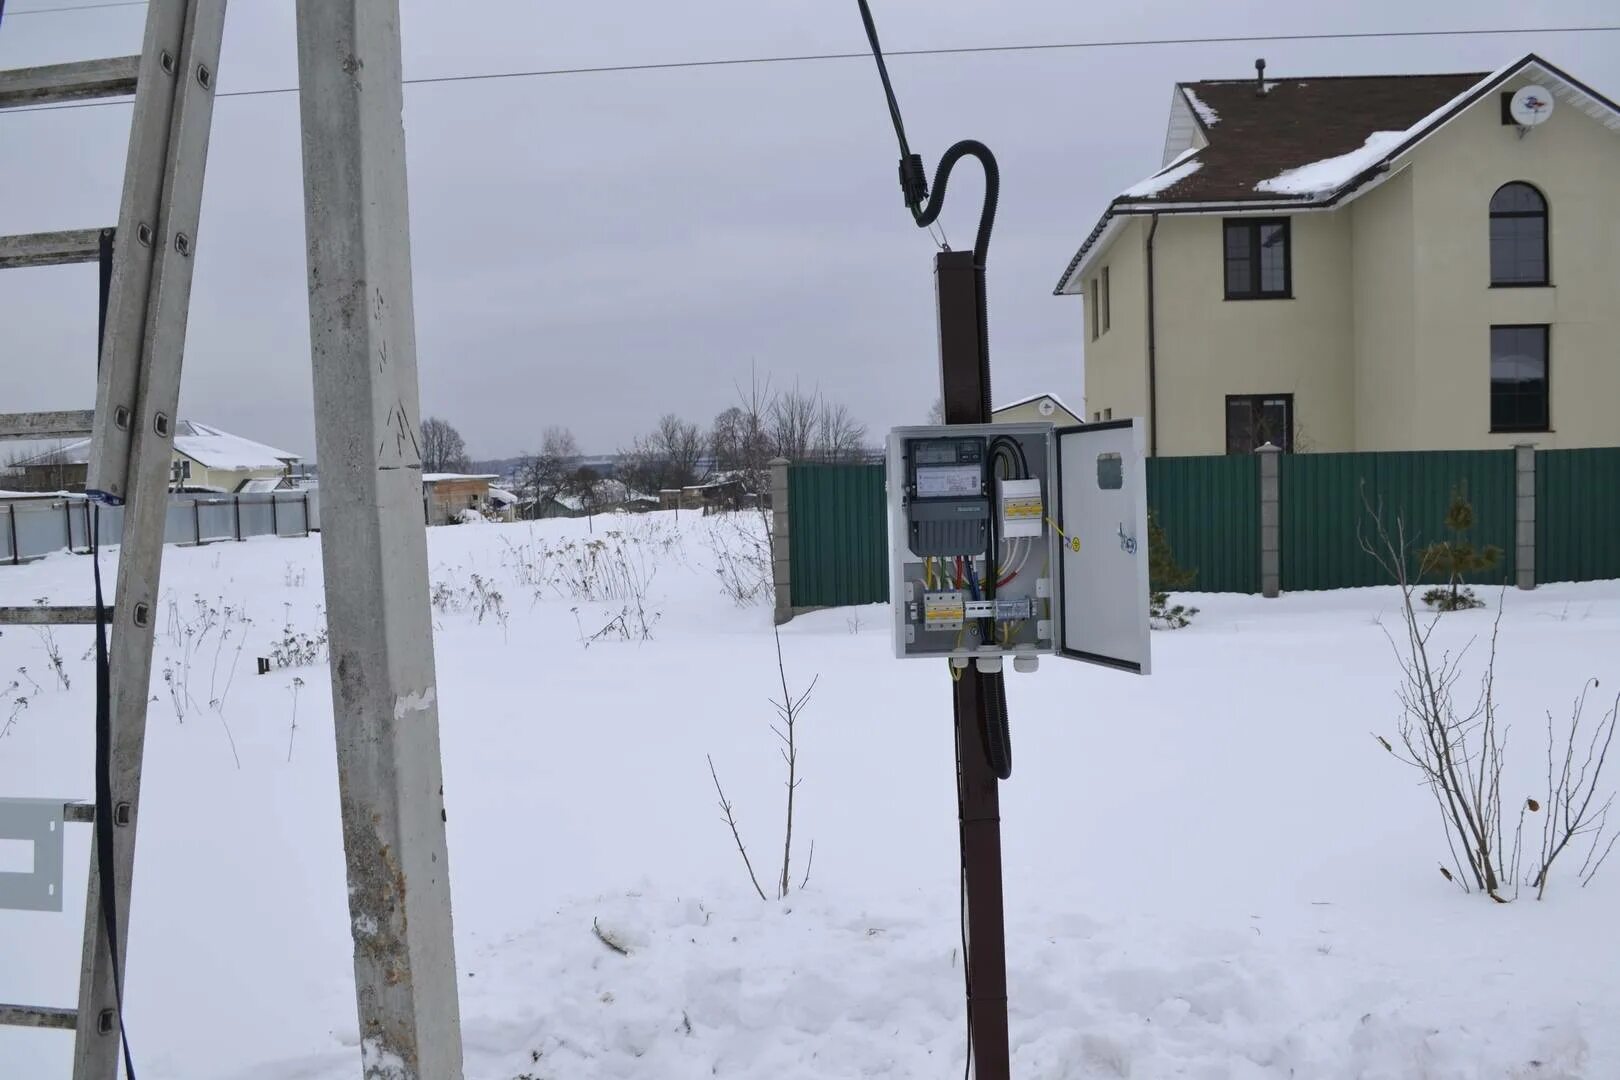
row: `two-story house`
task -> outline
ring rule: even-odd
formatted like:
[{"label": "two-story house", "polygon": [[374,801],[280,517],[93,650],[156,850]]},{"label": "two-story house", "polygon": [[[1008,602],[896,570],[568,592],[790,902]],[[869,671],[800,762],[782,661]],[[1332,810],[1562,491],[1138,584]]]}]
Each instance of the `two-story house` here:
[{"label": "two-story house", "polygon": [[1490,74],[1221,80],[1179,84],[1174,91],[1162,169],[1116,197],[1064,272],[1055,293],[1084,296],[1086,409],[1093,419],[1135,415],[1147,418],[1150,452],[1160,455],[1241,453],[1269,441],[1287,450],[1318,451],[1499,448],[1526,441],[1547,448],[1620,445],[1620,106],[1533,54]]}]

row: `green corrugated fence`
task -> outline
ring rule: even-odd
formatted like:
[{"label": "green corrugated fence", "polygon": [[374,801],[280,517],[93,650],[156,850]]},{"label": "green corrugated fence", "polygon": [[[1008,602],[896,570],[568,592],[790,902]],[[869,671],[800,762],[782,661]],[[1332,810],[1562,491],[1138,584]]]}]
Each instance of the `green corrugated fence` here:
[{"label": "green corrugated fence", "polygon": [[1620,448],[1539,451],[1536,456],[1536,577],[1538,582],[1574,581],[1620,578]]},{"label": "green corrugated fence", "polygon": [[1259,484],[1258,459],[1252,456],[1157,457],[1148,460],[1148,503],[1155,520],[1165,532],[1178,565],[1198,572],[1191,591],[1259,592]]},{"label": "green corrugated fence", "polygon": [[788,468],[789,520],[789,549],[792,562],[791,602],[794,607],[833,606],[886,602],[888,598],[888,538],[884,467],[880,465],[842,465],[794,464]]},{"label": "green corrugated fence", "polygon": [[1379,508],[1392,536],[1397,518],[1402,524],[1411,550],[1451,536],[1443,522],[1454,488],[1463,486],[1474,510],[1474,525],[1466,538],[1478,548],[1492,543],[1503,550],[1496,570],[1471,576],[1470,580],[1486,585],[1511,579],[1514,557],[1514,454],[1513,450],[1304,454],[1282,454],[1279,474],[1281,588],[1285,591],[1328,589],[1389,584],[1389,574],[1362,548],[1359,534],[1375,528],[1367,507]]},{"label": "green corrugated fence", "polygon": [[[1371,524],[1367,506],[1379,508],[1388,527],[1401,520],[1411,551],[1450,536],[1443,523],[1454,488],[1466,489],[1476,520],[1467,537],[1475,546],[1495,545],[1503,551],[1497,569],[1469,577],[1482,586],[1515,580],[1515,450],[1306,454],[1282,454],[1278,479],[1280,587],[1286,592],[1388,584],[1387,574],[1360,546]],[[789,467],[791,603],[794,607],[833,606],[887,601],[889,545],[883,465],[803,465]],[[1260,468],[1254,454],[1149,459],[1148,502],[1180,565],[1198,572],[1190,591],[1260,592]],[[1541,582],[1620,578],[1620,448],[1540,451],[1536,455],[1536,579]]]}]

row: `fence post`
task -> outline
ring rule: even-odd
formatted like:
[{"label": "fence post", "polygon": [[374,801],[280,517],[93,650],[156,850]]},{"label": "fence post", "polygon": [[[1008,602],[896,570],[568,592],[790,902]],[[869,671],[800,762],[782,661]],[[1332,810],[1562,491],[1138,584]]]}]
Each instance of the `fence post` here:
[{"label": "fence post", "polygon": [[278,501],[273,491],[271,494],[270,505],[272,520],[272,535],[279,537]]},{"label": "fence post", "polygon": [[1533,444],[1518,444],[1514,446],[1515,462],[1515,506],[1516,584],[1519,589],[1530,590],[1536,587],[1536,451]]},{"label": "fence post", "polygon": [[304,537],[310,536],[310,524],[309,497],[306,489],[302,495],[303,518],[304,528]]},{"label": "fence post", "polygon": [[20,549],[18,545],[18,534],[16,524],[16,506],[14,502],[8,505],[9,528],[12,553],[12,565],[20,565]]},{"label": "fence post", "polygon": [[793,614],[791,596],[791,555],[789,547],[789,528],[790,512],[788,486],[789,460],[778,457],[769,462],[772,512],[770,522],[770,546],[772,561],[772,577],[774,596],[774,618],[777,625],[790,621]]},{"label": "fence post", "polygon": [[193,498],[194,535],[195,545],[200,546],[202,542],[202,537],[200,523],[200,504],[198,499]]},{"label": "fence post", "polygon": [[1269,442],[1256,449],[1259,460],[1260,494],[1260,574],[1263,597],[1274,598],[1280,595],[1280,449]]},{"label": "fence post", "polygon": [[240,495],[236,493],[233,497],[235,536],[236,541],[241,542],[243,539],[241,523],[240,504]]},{"label": "fence post", "polygon": [[64,501],[62,505],[64,513],[64,517],[65,537],[67,550],[72,553],[74,549],[72,541],[71,501]]}]

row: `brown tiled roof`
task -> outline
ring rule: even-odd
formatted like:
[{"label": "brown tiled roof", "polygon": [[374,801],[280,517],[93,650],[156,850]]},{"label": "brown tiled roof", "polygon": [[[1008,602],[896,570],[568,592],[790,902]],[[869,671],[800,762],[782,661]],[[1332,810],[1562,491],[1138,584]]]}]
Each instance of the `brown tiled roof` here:
[{"label": "brown tiled roof", "polygon": [[1355,151],[1375,132],[1404,130],[1480,82],[1487,73],[1431,75],[1338,77],[1267,80],[1267,93],[1259,95],[1255,79],[1203,81],[1179,84],[1215,113],[1214,124],[1201,124],[1209,144],[1194,155],[1201,167],[1170,187],[1147,196],[1120,196],[1120,202],[1279,201],[1278,193],[1256,190],[1256,185],[1288,170]]}]

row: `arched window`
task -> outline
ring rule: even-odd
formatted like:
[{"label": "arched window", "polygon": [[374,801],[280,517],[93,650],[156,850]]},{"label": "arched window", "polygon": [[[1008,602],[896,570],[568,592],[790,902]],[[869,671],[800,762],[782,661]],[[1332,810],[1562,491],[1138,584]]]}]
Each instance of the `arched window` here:
[{"label": "arched window", "polygon": [[1490,201],[1490,245],[1491,285],[1496,286],[1540,286],[1548,284],[1548,216],[1546,200],[1536,188],[1524,182],[1510,182],[1497,190]]}]

